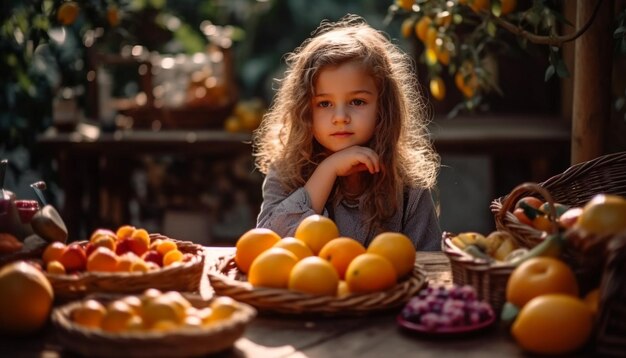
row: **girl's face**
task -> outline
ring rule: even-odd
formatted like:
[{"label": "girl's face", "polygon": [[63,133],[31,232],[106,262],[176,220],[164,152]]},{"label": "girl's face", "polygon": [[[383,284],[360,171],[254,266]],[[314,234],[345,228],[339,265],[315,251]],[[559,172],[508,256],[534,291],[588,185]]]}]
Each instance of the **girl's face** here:
[{"label": "girl's face", "polygon": [[365,145],[372,137],[376,126],[377,116],[378,90],[373,79],[365,70],[362,65],[354,62],[348,62],[338,66],[326,67],[321,70],[314,85],[314,92],[311,104],[312,110],[313,134],[316,140],[325,148],[333,153],[355,145]]}]

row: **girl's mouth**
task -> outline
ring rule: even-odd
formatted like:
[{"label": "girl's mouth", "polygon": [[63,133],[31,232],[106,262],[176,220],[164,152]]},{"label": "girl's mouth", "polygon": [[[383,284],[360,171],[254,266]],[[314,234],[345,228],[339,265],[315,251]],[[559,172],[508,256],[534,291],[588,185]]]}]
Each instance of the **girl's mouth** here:
[{"label": "girl's mouth", "polygon": [[343,131],[341,132],[336,132],[331,134],[331,136],[341,138],[348,137],[354,134],[351,132],[347,132]]}]

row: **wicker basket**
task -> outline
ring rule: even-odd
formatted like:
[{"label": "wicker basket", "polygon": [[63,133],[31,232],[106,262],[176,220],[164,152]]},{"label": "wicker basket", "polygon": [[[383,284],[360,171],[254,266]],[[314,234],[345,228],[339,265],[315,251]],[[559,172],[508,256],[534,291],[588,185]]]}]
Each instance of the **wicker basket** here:
[{"label": "wicker basket", "polygon": [[[582,206],[591,199],[594,195],[602,193],[626,196],[626,152],[620,152],[599,157],[592,160],[574,165],[562,173],[554,176],[539,184],[549,192],[555,202],[570,206]],[[515,203],[513,196],[520,198],[527,195],[532,195],[531,191],[520,190],[503,197],[494,199],[489,207],[494,215],[496,227],[501,230],[507,231],[526,246],[531,247],[543,240],[545,233],[520,222],[510,211]]]},{"label": "wicker basket", "polygon": [[596,351],[604,355],[621,356],[623,357],[626,351],[626,311],[626,282],[623,277],[626,277],[626,232],[622,232],[620,235],[614,236],[608,244],[606,252],[607,258],[604,268],[600,290],[599,312],[596,322],[595,337]]},{"label": "wicker basket", "polygon": [[[241,308],[228,319],[218,324],[198,329],[189,329],[166,332],[134,332],[112,333],[85,328],[72,322],[70,318],[71,311],[79,305],[79,300],[54,309],[52,319],[59,342],[64,348],[88,357],[113,357],[122,355],[126,357],[178,357],[201,356],[222,351],[229,348],[242,336],[247,325],[256,316],[256,310],[251,306],[241,303]],[[197,296],[185,295],[195,308],[207,307],[210,303]]]},{"label": "wicker basket", "polygon": [[515,267],[513,264],[488,262],[485,260],[473,257],[457,249],[450,241],[455,235],[449,232],[444,232],[442,239],[442,250],[450,260],[453,283],[460,285],[469,285],[475,288],[479,300],[485,300],[491,304],[495,312],[499,313],[506,300],[506,288],[508,280]]},{"label": "wicker basket", "polygon": [[[194,292],[198,290],[204,267],[205,252],[203,246],[187,241],[174,240],[159,234],[150,234],[151,240],[162,239],[168,239],[174,241],[182,253],[189,253],[193,255],[192,259],[177,266],[167,267],[157,270],[144,273],[140,272],[123,273],[119,272],[83,272],[71,275],[63,274],[45,274],[54,289],[55,297],[62,299],[69,299],[82,297],[87,294],[99,292],[112,293],[139,293],[148,288],[156,288],[162,290],[170,290]],[[80,245],[87,245],[85,241]]]},{"label": "wicker basket", "polygon": [[416,264],[409,277],[397,284],[388,291],[364,294],[353,294],[343,297],[313,295],[282,289],[254,287],[246,281],[245,275],[239,271],[234,261],[234,255],[219,257],[211,266],[208,273],[211,285],[217,294],[231,297],[239,301],[247,303],[262,311],[276,312],[290,314],[321,314],[325,316],[347,316],[362,315],[373,312],[386,310],[402,306],[426,284],[426,274],[421,265]]}]

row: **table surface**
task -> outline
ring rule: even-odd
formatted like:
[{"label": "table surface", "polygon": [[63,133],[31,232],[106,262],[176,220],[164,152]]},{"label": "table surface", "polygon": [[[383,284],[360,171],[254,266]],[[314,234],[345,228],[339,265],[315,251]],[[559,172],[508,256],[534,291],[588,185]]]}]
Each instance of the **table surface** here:
[{"label": "table surface", "polygon": [[[317,317],[272,315],[261,312],[248,326],[243,336],[235,344],[233,348],[220,353],[217,357],[398,357],[418,356],[423,357],[457,356],[462,354],[466,357],[503,357],[524,356],[523,352],[514,342],[507,332],[506,328],[496,325],[480,332],[457,337],[428,337],[405,331],[398,326],[395,319],[400,309],[393,311],[360,317],[321,318]],[[36,335],[25,337],[0,337],[0,355],[7,357],[70,357],[75,355],[62,349],[57,340],[52,325],[48,326]],[[451,284],[450,262],[442,252],[435,253],[418,252],[417,262],[423,264],[430,283]],[[207,248],[208,260],[233,252],[233,248]],[[211,289],[207,278],[204,274],[200,292],[205,296],[211,296]]]}]

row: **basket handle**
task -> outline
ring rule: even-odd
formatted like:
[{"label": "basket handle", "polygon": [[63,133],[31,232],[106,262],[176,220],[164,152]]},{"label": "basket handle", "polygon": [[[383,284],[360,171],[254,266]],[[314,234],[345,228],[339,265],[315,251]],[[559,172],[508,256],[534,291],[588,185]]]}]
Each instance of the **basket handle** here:
[{"label": "basket handle", "polygon": [[529,192],[534,192],[540,194],[548,204],[549,211],[548,218],[550,221],[552,230],[549,234],[554,234],[558,232],[558,224],[556,220],[557,217],[553,199],[548,190],[536,183],[530,182],[525,182],[515,187],[505,198],[500,211],[496,215],[501,222],[504,221],[504,217],[514,206],[516,202],[524,196],[528,195]]}]

